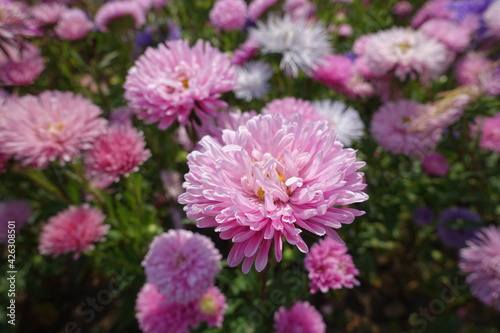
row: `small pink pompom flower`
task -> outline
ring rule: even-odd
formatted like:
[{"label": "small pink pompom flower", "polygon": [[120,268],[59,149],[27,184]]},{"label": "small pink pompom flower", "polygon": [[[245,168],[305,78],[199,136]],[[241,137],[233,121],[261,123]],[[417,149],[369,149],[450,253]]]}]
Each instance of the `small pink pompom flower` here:
[{"label": "small pink pompom flower", "polygon": [[471,52],[465,55],[457,64],[455,70],[458,83],[462,85],[474,85],[481,86],[481,78],[485,76],[485,73],[493,71],[494,66],[493,61],[489,59],[485,56],[479,53]]},{"label": "small pink pompom flower", "polygon": [[95,16],[95,24],[100,31],[109,32],[114,25],[118,25],[117,28],[131,28],[135,27],[137,29],[144,25],[146,20],[146,13],[143,7],[141,6],[140,1],[125,0],[125,1],[120,0],[116,1],[111,1],[104,4],[100,7]]},{"label": "small pink pompom flower", "polygon": [[453,51],[458,52],[462,52],[469,46],[471,41],[470,30],[466,27],[448,20],[440,19],[432,19],[425,22],[420,28],[423,33],[430,38],[434,38],[446,46]]},{"label": "small pink pompom flower", "polygon": [[281,99],[276,99],[268,103],[262,110],[262,114],[268,114],[281,115],[287,118],[294,118],[298,114],[302,115],[303,119],[307,121],[316,121],[327,120],[326,116],[320,114],[314,106],[310,102],[301,99],[297,99],[293,97],[288,97]]},{"label": "small pink pompom flower", "polygon": [[460,257],[459,266],[462,273],[467,274],[466,282],[471,286],[472,294],[485,304],[494,308],[500,312],[500,228],[496,226],[492,226],[484,228],[477,232],[474,239],[466,241],[467,247],[460,249]]},{"label": "small pink pompom flower", "polygon": [[14,221],[14,229],[17,235],[22,226],[26,224],[32,213],[32,209],[27,202],[20,200],[12,200],[8,201],[0,202],[0,243],[4,243],[8,241],[9,227],[9,221]]},{"label": "small pink pompom flower", "polygon": [[143,262],[148,283],[152,283],[158,286],[159,292],[167,297],[170,302],[185,304],[198,299],[208,288],[214,284],[214,278],[220,271],[220,261],[222,257],[212,241],[207,237],[190,231],[178,229],[172,230],[155,237]]},{"label": "small pink pompom flower", "polygon": [[126,98],[130,101],[130,107],[143,111],[139,114],[138,118],[147,118],[147,123],[153,123],[159,121],[159,129],[166,129],[176,120],[182,125],[187,123],[192,110],[199,113],[205,112],[211,115],[216,115],[217,108],[226,108],[227,104],[219,99],[221,93],[235,89],[236,73],[228,57],[223,53],[206,42],[199,40],[191,49],[187,40],[180,40],[167,42],[159,45],[158,49],[148,48],[129,71],[124,85]]},{"label": "small pink pompom flower", "polygon": [[500,152],[500,113],[496,113],[493,117],[476,117],[475,122],[471,129],[472,135],[474,138],[477,134],[479,130],[480,133],[479,146],[484,149],[488,149],[495,152]]},{"label": "small pink pompom flower", "polygon": [[289,310],[282,306],[274,315],[274,328],[277,333],[326,333],[326,326],[321,315],[310,303],[297,301]]},{"label": "small pink pompom flower", "polygon": [[444,176],[449,172],[450,166],[445,157],[441,154],[437,152],[432,152],[424,157],[422,164],[424,170],[427,174],[439,176]]},{"label": "small pink pompom flower", "polygon": [[240,30],[244,27],[247,17],[247,3],[243,0],[217,0],[213,6],[209,14],[210,20],[213,25],[214,26],[219,29],[226,30]]},{"label": "small pink pompom flower", "polygon": [[80,9],[76,8],[72,8],[63,12],[55,28],[55,31],[58,37],[63,40],[74,41],[79,40],[85,37],[90,31],[93,27],[93,23],[89,19],[86,13]]},{"label": "small pink pompom flower", "polygon": [[51,162],[57,160],[62,164],[69,162],[80,155],[80,151],[89,149],[96,138],[105,131],[106,120],[100,118],[101,110],[90,101],[81,96],[69,92],[51,91],[46,91],[37,96],[26,95],[18,98],[9,98],[1,109],[8,110],[3,115],[0,125],[0,149],[4,154],[12,156],[24,165],[28,165],[43,169]]},{"label": "small pink pompom flower", "polygon": [[140,329],[145,333],[189,333],[191,328],[196,328],[199,324],[201,319],[198,310],[197,301],[193,301],[186,304],[181,304],[170,302],[166,296],[159,293],[156,285],[147,282],[141,289],[138,295],[135,306],[136,314]]},{"label": "small pink pompom flower", "polygon": [[215,327],[222,328],[222,324],[224,317],[225,312],[227,308],[226,298],[217,287],[210,287],[207,291],[201,298],[198,303],[199,308],[199,312],[201,316],[201,321],[206,321],[209,327]]},{"label": "small pink pompom flower", "polygon": [[73,258],[78,259],[81,253],[90,251],[95,247],[94,243],[104,241],[110,227],[109,225],[104,225],[105,215],[99,210],[88,205],[78,207],[73,206],[61,212],[49,219],[48,223],[43,228],[40,237],[39,252],[44,255],[52,255],[52,257],[56,257],[65,253],[74,252]]},{"label": "small pink pompom flower", "polygon": [[86,159],[85,164],[88,171],[91,175],[98,175],[110,177],[113,181],[118,181],[121,175],[127,176],[131,173],[139,170],[139,166],[151,156],[150,151],[145,148],[146,144],[143,137],[143,133],[138,131],[129,125],[116,124],[109,128],[108,132],[98,137],[94,143],[93,147],[86,153]]},{"label": "small pink pompom flower", "polygon": [[305,266],[309,273],[308,276],[310,280],[310,292],[314,294],[319,290],[324,293],[330,289],[352,288],[360,283],[355,277],[360,274],[353,262],[351,255],[347,253],[348,250],[346,246],[330,238],[325,238],[312,246],[311,251],[306,255],[305,262]]},{"label": "small pink pompom flower", "polygon": [[26,42],[22,42],[18,44],[12,44],[0,42],[0,86],[13,86],[30,85],[37,79],[45,67],[44,61],[39,48],[32,44]]},{"label": "small pink pompom flower", "polygon": [[270,249],[273,244],[276,261],[282,260],[283,237],[290,245],[296,245],[301,252],[308,253],[308,247],[300,235],[304,229],[319,236],[327,235],[339,239],[338,235],[334,230],[354,221],[355,216],[361,216],[363,212],[343,206],[367,200],[368,196],[364,192],[363,173],[357,172],[365,163],[356,161],[356,152],[351,149],[344,149],[333,130],[326,121],[307,121],[300,115],[288,118],[274,114],[255,116],[235,131],[225,130],[222,137],[223,144],[206,135],[200,142],[201,149],[188,154],[189,173],[183,186],[186,190],[179,198],[179,203],[187,205],[184,209],[190,219],[198,221],[197,226],[201,228],[214,227],[222,239],[231,240],[234,244],[227,258],[228,266],[233,267],[243,262],[242,271],[248,273],[254,262],[257,271],[262,271],[267,265]]}]

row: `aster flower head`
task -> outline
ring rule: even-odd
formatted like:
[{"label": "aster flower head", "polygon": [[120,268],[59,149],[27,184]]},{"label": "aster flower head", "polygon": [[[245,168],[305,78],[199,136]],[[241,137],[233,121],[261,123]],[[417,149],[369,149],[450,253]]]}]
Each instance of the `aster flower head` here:
[{"label": "aster flower head", "polygon": [[449,0],[433,0],[431,1],[427,1],[418,11],[413,18],[411,23],[414,28],[417,28],[421,25],[428,20],[433,18],[450,19],[454,16],[454,12],[450,8],[450,4],[453,2]]},{"label": "aster flower head", "polygon": [[39,31],[36,23],[30,15],[30,11],[26,4],[19,1],[0,1],[0,39],[13,39],[20,36],[25,37],[34,37],[38,35]]},{"label": "aster flower head", "polygon": [[106,216],[101,211],[88,205],[77,207],[73,206],[61,212],[49,219],[48,223],[43,228],[40,237],[39,252],[44,255],[52,255],[52,257],[56,257],[65,253],[74,252],[73,258],[78,259],[81,253],[91,251],[95,247],[94,243],[99,242],[103,242],[110,226],[102,224]]},{"label": "aster flower head", "polygon": [[403,17],[407,16],[411,13],[413,9],[413,5],[408,1],[398,1],[393,7],[391,12],[398,16]]},{"label": "aster flower head", "polygon": [[119,31],[134,28],[138,29],[145,23],[146,17],[146,13],[143,7],[141,6],[140,1],[126,0],[118,0],[116,1],[111,1],[104,4],[99,8],[95,16],[95,24],[100,31],[107,32],[111,30]]},{"label": "aster flower head", "polygon": [[259,43],[252,39],[247,39],[236,51],[235,49],[233,56],[231,60],[233,65],[241,66],[245,64],[248,60],[254,57],[258,54],[259,48]]},{"label": "aster flower head", "polygon": [[86,13],[82,10],[78,8],[71,8],[63,12],[55,28],[55,31],[58,37],[63,40],[74,41],[79,40],[83,38],[91,31],[93,27],[93,23],[89,19]]},{"label": "aster flower head", "polygon": [[274,328],[277,333],[326,333],[326,326],[320,313],[308,302],[302,302],[298,301],[288,310],[283,306],[274,314]]},{"label": "aster flower head", "polygon": [[264,12],[272,6],[277,3],[277,0],[252,0],[248,7],[248,15],[249,19],[255,22]]},{"label": "aster flower head", "polygon": [[241,30],[245,25],[247,17],[247,6],[245,0],[217,0],[213,6],[209,14],[210,20],[213,25],[214,26],[219,29],[226,30]]},{"label": "aster flower head", "polygon": [[87,171],[92,175],[97,175],[106,176],[114,181],[118,181],[121,175],[127,176],[131,173],[139,170],[139,166],[151,156],[150,151],[145,148],[146,144],[144,140],[143,133],[128,125],[116,124],[110,127],[108,132],[98,137],[91,148],[86,154],[86,158],[85,163]]},{"label": "aster flower head", "polygon": [[499,18],[500,14],[500,1],[496,1],[489,5],[483,15],[483,20],[486,27],[488,31],[488,35],[497,38],[495,39],[500,39],[500,22]]},{"label": "aster flower head", "polygon": [[230,110],[226,112],[219,112],[215,118],[211,117],[203,120],[201,126],[195,125],[196,131],[200,139],[206,135],[208,135],[212,137],[221,143],[222,143],[222,135],[224,129],[237,130],[240,125],[245,125],[248,120],[257,115],[254,110],[243,112],[240,110]]},{"label": "aster flower head", "polygon": [[324,293],[331,289],[351,288],[360,284],[356,277],[360,273],[355,266],[352,257],[348,254],[348,250],[346,246],[330,238],[325,238],[314,244],[305,259],[305,266],[309,273],[308,276],[310,280],[310,292],[314,294],[319,290]]},{"label": "aster flower head", "polygon": [[17,98],[10,98],[2,108],[10,111],[4,113],[0,125],[0,150],[5,154],[12,156],[23,164],[43,168],[50,162],[57,160],[62,164],[69,162],[80,155],[80,150],[90,149],[95,138],[104,132],[106,121],[100,117],[101,111],[97,106],[83,97],[69,92],[51,91],[46,91],[37,96],[27,95]]},{"label": "aster flower head", "polygon": [[422,165],[424,170],[427,174],[439,176],[444,176],[449,172],[450,166],[445,157],[441,154],[437,152],[433,152],[428,154],[423,158]]},{"label": "aster flower head", "polygon": [[198,302],[200,316],[202,321],[206,321],[209,327],[215,327],[222,328],[222,323],[224,318],[224,314],[227,308],[226,298],[217,287],[210,287],[204,294]]},{"label": "aster flower head", "polygon": [[248,102],[254,99],[260,99],[269,91],[270,87],[268,82],[273,74],[273,69],[268,63],[260,61],[251,61],[241,67],[236,68],[238,78],[236,83],[236,87],[234,91],[237,98],[242,99]]},{"label": "aster flower head", "polygon": [[470,240],[465,243],[468,245],[460,250],[460,257],[459,266],[462,273],[467,274],[466,282],[470,285],[472,293],[483,303],[500,311],[500,228],[496,226],[489,227],[480,229],[476,234],[474,240]]},{"label": "aster flower head", "polygon": [[[472,239],[479,228],[470,225],[478,224],[482,222],[482,217],[466,208],[456,207],[452,207],[443,210],[439,217],[437,231],[438,235],[445,245],[457,248],[463,248],[465,245],[467,240]],[[464,221],[464,224],[460,223]]]},{"label": "aster flower head", "polygon": [[432,19],[425,22],[419,29],[427,36],[437,40],[453,51],[458,52],[464,51],[470,44],[471,40],[470,31],[467,27],[448,20],[440,19]]},{"label": "aster flower head", "polygon": [[39,76],[46,66],[40,50],[37,46],[27,42],[23,42],[14,44],[0,42],[1,51],[0,52],[0,86],[19,86],[32,84]]},{"label": "aster flower head", "polygon": [[366,61],[372,72],[376,75],[383,76],[393,71],[395,76],[402,81],[408,78],[414,80],[418,77],[423,81],[427,81],[435,79],[445,71],[449,63],[449,55],[445,46],[441,43],[432,38],[430,38],[421,32],[405,28],[393,27],[392,29],[381,31],[371,36],[366,46],[365,53]]},{"label": "aster flower head", "polygon": [[316,7],[314,3],[308,0],[286,0],[283,6],[283,10],[294,20],[305,20],[314,19],[316,12]]},{"label": "aster flower head", "polygon": [[174,302],[170,302],[168,298],[159,292],[157,286],[147,282],[141,289],[138,295],[135,306],[136,314],[140,329],[145,333],[189,333],[191,328],[195,328],[199,323],[201,319],[197,306],[197,301],[193,301],[186,304],[179,304]]},{"label": "aster flower head", "polygon": [[481,148],[490,150],[496,152],[500,152],[500,113],[496,113],[493,117],[476,117],[475,122],[471,128],[471,133],[474,138],[479,134],[480,135],[479,144]]},{"label": "aster flower head", "polygon": [[412,119],[417,116],[424,105],[410,100],[400,100],[393,102],[388,102],[381,106],[371,119],[371,133],[380,146],[394,154],[417,155],[421,155],[434,148],[441,138],[441,132],[439,129],[418,131],[413,131],[410,127]]},{"label": "aster flower head", "polygon": [[485,77],[485,73],[490,72],[493,68],[493,61],[489,59],[485,56],[479,53],[469,52],[462,58],[458,62],[455,69],[456,77],[459,84],[464,85],[481,85],[481,77]]},{"label": "aster flower head", "polygon": [[187,123],[192,111],[216,115],[216,108],[226,108],[227,104],[219,99],[221,93],[235,89],[236,73],[228,57],[220,51],[200,39],[191,49],[187,40],[178,40],[160,44],[157,49],[148,48],[129,71],[124,85],[126,98],[130,101],[129,106],[143,111],[139,114],[139,118],[147,118],[148,123],[159,122],[159,129],[166,129],[176,120],[182,125]]},{"label": "aster flower head", "polygon": [[302,118],[307,121],[318,121],[328,119],[323,115],[321,115],[315,107],[309,101],[303,100],[299,98],[290,97],[286,97],[282,99],[276,99],[268,103],[262,110],[262,114],[268,114],[281,115],[288,119],[294,118],[298,114],[302,115]]},{"label": "aster flower head", "polygon": [[208,237],[185,230],[179,229],[172,229],[167,232],[155,237],[142,264],[145,268],[147,282],[155,284],[158,288],[159,292],[167,297],[168,301],[182,304],[186,304],[199,298],[214,282],[215,275],[219,273],[221,256],[214,244]]},{"label": "aster flower head", "polygon": [[323,100],[319,101],[313,102],[313,106],[318,112],[329,120],[332,127],[336,132],[339,140],[344,146],[351,146],[354,141],[359,141],[363,135],[365,126],[360,117],[358,112],[354,109],[345,105],[342,101]]},{"label": "aster flower head", "polygon": [[26,224],[32,213],[32,209],[26,201],[18,200],[11,200],[9,201],[0,201],[0,243],[6,243],[8,238],[9,221],[15,221],[14,227],[17,235],[22,226]]},{"label": "aster flower head", "polygon": [[63,4],[53,2],[55,3],[43,3],[36,5],[31,8],[31,13],[34,18],[40,26],[48,26],[53,25],[57,23],[61,16],[68,8]]},{"label": "aster flower head", "polygon": [[314,70],[311,71],[311,75],[314,80],[324,83],[329,87],[339,92],[343,92],[348,83],[354,76],[354,71],[353,62],[345,56],[339,55],[330,55],[323,57]]},{"label": "aster flower head", "polygon": [[294,20],[289,16],[285,16],[282,18],[275,16],[271,16],[266,23],[262,22],[257,22],[257,27],[250,30],[250,38],[258,42],[262,49],[263,53],[278,53],[282,55],[282,59],[280,64],[280,68],[293,77],[297,77],[299,70],[309,73],[310,70],[315,69],[321,57],[331,53],[331,49],[328,32],[322,24],[302,19]]},{"label": "aster flower head", "polygon": [[363,212],[342,206],[367,200],[368,196],[364,193],[363,174],[356,171],[365,164],[356,160],[356,152],[351,149],[343,149],[334,132],[325,121],[307,121],[300,115],[285,118],[280,115],[268,114],[254,117],[236,130],[223,130],[222,144],[207,135],[200,142],[201,149],[188,154],[189,173],[183,186],[187,190],[179,198],[179,202],[187,205],[184,209],[190,219],[198,221],[197,226],[201,228],[214,227],[222,239],[232,240],[233,244],[227,260],[230,267],[236,266],[243,261],[242,271],[247,274],[255,260],[256,271],[262,271],[267,264],[269,250],[273,244],[276,260],[281,261],[283,236],[289,244],[297,246],[301,252],[307,253],[308,249],[300,234],[304,229],[319,236],[327,235],[341,241],[334,229],[353,222],[355,216],[361,216]]}]

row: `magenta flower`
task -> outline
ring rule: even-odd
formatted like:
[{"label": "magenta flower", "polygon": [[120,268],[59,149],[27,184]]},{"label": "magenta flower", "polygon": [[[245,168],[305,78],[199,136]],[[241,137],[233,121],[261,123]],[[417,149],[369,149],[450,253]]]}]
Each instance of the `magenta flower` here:
[{"label": "magenta flower", "polygon": [[308,276],[310,280],[310,292],[314,294],[319,290],[324,293],[331,289],[351,288],[360,284],[356,277],[359,273],[353,262],[352,256],[347,253],[348,250],[346,246],[330,238],[326,238],[313,245],[310,252],[306,255],[305,262],[305,266],[309,273]]},{"label": "magenta flower", "polygon": [[121,175],[127,176],[131,173],[139,170],[139,166],[151,156],[150,151],[145,148],[146,144],[143,137],[143,133],[128,125],[117,124],[110,127],[108,132],[98,137],[94,143],[93,147],[86,154],[86,159],[85,163],[87,171],[92,175],[98,175],[110,177],[113,181],[118,181]]},{"label": "magenta flower", "polygon": [[138,295],[136,302],[136,317],[139,323],[140,329],[145,333],[189,333],[191,328],[195,328],[201,321],[197,306],[197,300],[186,304],[179,304],[170,302],[166,296],[159,293],[156,285],[148,283],[143,286]]},{"label": "magenta flower", "polygon": [[424,170],[427,174],[439,176],[444,176],[449,172],[450,166],[445,157],[441,154],[437,152],[433,152],[428,154],[423,158],[422,165]]},{"label": "magenta flower", "polygon": [[0,42],[1,51],[0,52],[0,86],[13,86],[30,85],[37,79],[45,67],[44,60],[41,54],[40,49],[31,43],[23,42],[16,44],[11,44],[3,42]]},{"label": "magenta flower", "polygon": [[319,113],[317,109],[309,102],[301,99],[297,99],[293,97],[287,97],[282,99],[276,99],[270,102],[262,109],[262,113],[265,114],[281,115],[287,118],[295,118],[295,115],[299,114],[302,115],[303,119],[307,121],[315,121],[326,120],[327,117]]},{"label": "magenta flower", "polygon": [[288,311],[282,305],[274,316],[274,328],[277,333],[326,333],[326,326],[321,315],[310,303],[297,301]]},{"label": "magenta flower", "polygon": [[255,260],[256,270],[262,271],[267,264],[269,251],[273,243],[276,260],[280,261],[282,257],[282,237],[305,253],[309,250],[300,235],[304,229],[320,236],[326,235],[339,239],[334,229],[341,228],[343,223],[352,223],[355,217],[364,213],[357,210],[338,206],[343,206],[367,200],[368,196],[364,192],[363,173],[355,172],[365,164],[356,160],[356,152],[351,149],[343,149],[334,132],[326,122],[305,121],[300,115],[286,119],[279,115],[260,115],[250,119],[246,124],[234,131],[228,130],[224,131],[221,144],[207,135],[200,141],[201,149],[188,155],[189,172],[185,177],[186,192],[179,197],[179,202],[187,205],[184,209],[190,219],[198,221],[197,226],[201,228],[214,227],[222,239],[231,239],[234,244],[227,259],[229,266],[234,267],[243,261],[242,272],[247,273]]},{"label": "magenta flower", "polygon": [[325,84],[331,88],[342,93],[345,91],[346,87],[354,75],[354,70],[352,61],[347,57],[340,55],[330,55],[322,58],[315,69],[311,73],[312,78],[317,81]]},{"label": "magenta flower", "polygon": [[108,32],[115,27],[118,29],[127,28],[135,28],[137,29],[144,25],[146,20],[146,13],[139,1],[126,0],[124,1],[111,1],[104,4],[100,7],[95,16],[95,23],[99,31]]},{"label": "magenta flower", "polygon": [[85,37],[90,31],[93,27],[93,23],[89,19],[86,13],[80,9],[76,8],[72,8],[63,12],[55,28],[55,31],[58,37],[63,40],[74,41],[79,40]]},{"label": "magenta flower", "polygon": [[413,5],[408,1],[398,1],[393,7],[391,12],[400,17],[404,17],[409,15],[412,11],[413,9]]},{"label": "magenta flower", "polygon": [[480,229],[476,234],[476,239],[466,241],[467,247],[461,249],[459,266],[462,273],[467,274],[466,282],[470,285],[473,296],[474,295],[485,304],[494,308],[500,312],[500,228],[495,226]]},{"label": "magenta flower", "polygon": [[224,314],[227,308],[226,299],[225,297],[217,287],[210,287],[207,291],[201,298],[198,303],[200,316],[202,321],[206,321],[209,327],[215,327],[222,328],[222,323],[224,318]]},{"label": "magenta flower", "polygon": [[205,112],[215,116],[217,108],[226,108],[227,104],[219,99],[221,93],[235,89],[236,73],[228,57],[217,49],[213,48],[208,42],[198,41],[191,49],[187,41],[178,40],[159,45],[158,49],[148,48],[129,71],[124,85],[126,98],[130,101],[130,107],[142,110],[138,118],[147,118],[147,123],[153,123],[159,121],[159,129],[166,129],[176,120],[182,125],[187,123],[192,110],[199,113]]},{"label": "magenta flower", "polygon": [[8,221],[14,221],[14,229],[16,233],[16,238],[19,234],[18,233],[22,226],[26,224],[32,213],[32,209],[27,202],[20,200],[12,200],[8,201],[0,202],[0,243],[6,243],[8,239],[8,232],[9,228]]},{"label": "magenta flower", "polygon": [[0,1],[0,39],[11,39],[11,40],[20,36],[25,37],[36,37],[40,32],[36,24],[30,14],[30,10],[26,4],[20,1],[2,0],[4,1]]},{"label": "magenta flower", "polygon": [[258,54],[259,50],[259,43],[256,41],[252,39],[247,39],[236,51],[235,49],[232,59],[232,64],[239,66],[241,66],[245,64],[248,60],[254,57]]},{"label": "magenta flower", "polygon": [[98,107],[84,97],[67,92],[53,91],[46,91],[37,96],[27,95],[17,98],[10,98],[2,108],[10,111],[4,113],[0,126],[0,149],[4,154],[11,155],[25,165],[34,166],[38,168],[45,168],[49,162],[57,160],[62,164],[69,162],[80,155],[80,150],[85,150],[91,148],[93,142],[105,129],[106,121],[100,117],[101,111]]},{"label": "magenta flower", "polygon": [[213,6],[209,14],[210,20],[214,27],[224,30],[240,30],[244,27],[247,17],[247,3],[243,0],[217,0]]},{"label": "magenta flower", "polygon": [[165,295],[170,302],[185,304],[198,299],[208,288],[214,284],[214,279],[221,269],[220,264],[221,256],[214,244],[208,237],[185,230],[172,230],[155,237],[150,246],[150,248],[142,264],[145,268],[147,282],[157,285],[160,293]]},{"label": "magenta flower", "polygon": [[393,102],[388,102],[381,106],[371,119],[371,133],[381,147],[395,154],[416,155],[422,155],[436,146],[441,137],[441,132],[439,129],[423,131],[412,131],[410,127],[412,119],[418,115],[423,105],[411,100],[400,100]]},{"label": "magenta flower", "polygon": [[484,149],[488,149],[495,152],[500,152],[500,113],[496,113],[493,117],[476,117],[475,123],[471,128],[472,135],[473,137],[477,136],[477,133],[480,132],[479,146]]},{"label": "magenta flower", "polygon": [[81,253],[94,249],[94,243],[99,242],[103,242],[110,226],[102,224],[106,216],[99,210],[88,205],[84,205],[80,207],[73,206],[61,212],[49,219],[48,223],[43,228],[40,237],[39,252],[44,255],[52,255],[52,257],[56,257],[65,253],[74,252],[73,258],[78,259]]}]

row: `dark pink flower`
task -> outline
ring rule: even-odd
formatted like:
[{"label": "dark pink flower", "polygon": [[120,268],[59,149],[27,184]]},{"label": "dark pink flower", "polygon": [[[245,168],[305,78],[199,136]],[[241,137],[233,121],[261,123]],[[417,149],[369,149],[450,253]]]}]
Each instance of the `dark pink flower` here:
[{"label": "dark pink flower", "polygon": [[289,310],[282,306],[274,315],[274,328],[277,333],[326,333],[326,326],[321,315],[310,303],[297,301]]},{"label": "dark pink flower", "polygon": [[447,161],[445,157],[441,154],[437,152],[433,152],[428,154],[423,158],[422,165],[424,170],[427,174],[439,176],[444,176],[449,172],[450,166]]}]

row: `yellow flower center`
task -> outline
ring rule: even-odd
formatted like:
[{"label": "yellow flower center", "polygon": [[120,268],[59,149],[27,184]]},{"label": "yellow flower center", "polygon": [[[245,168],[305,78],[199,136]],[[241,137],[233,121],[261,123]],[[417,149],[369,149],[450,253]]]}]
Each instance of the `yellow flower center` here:
[{"label": "yellow flower center", "polygon": [[65,127],[63,123],[60,122],[56,122],[56,123],[46,125],[45,128],[49,133],[53,134],[57,134],[61,132]]},{"label": "yellow flower center", "polygon": [[209,295],[204,295],[200,301],[200,310],[205,314],[214,314],[217,310],[214,297],[213,297]]},{"label": "yellow flower center", "polygon": [[409,51],[407,50],[411,49],[411,45],[407,43],[400,43],[399,45],[398,43],[398,47],[404,52]]}]

